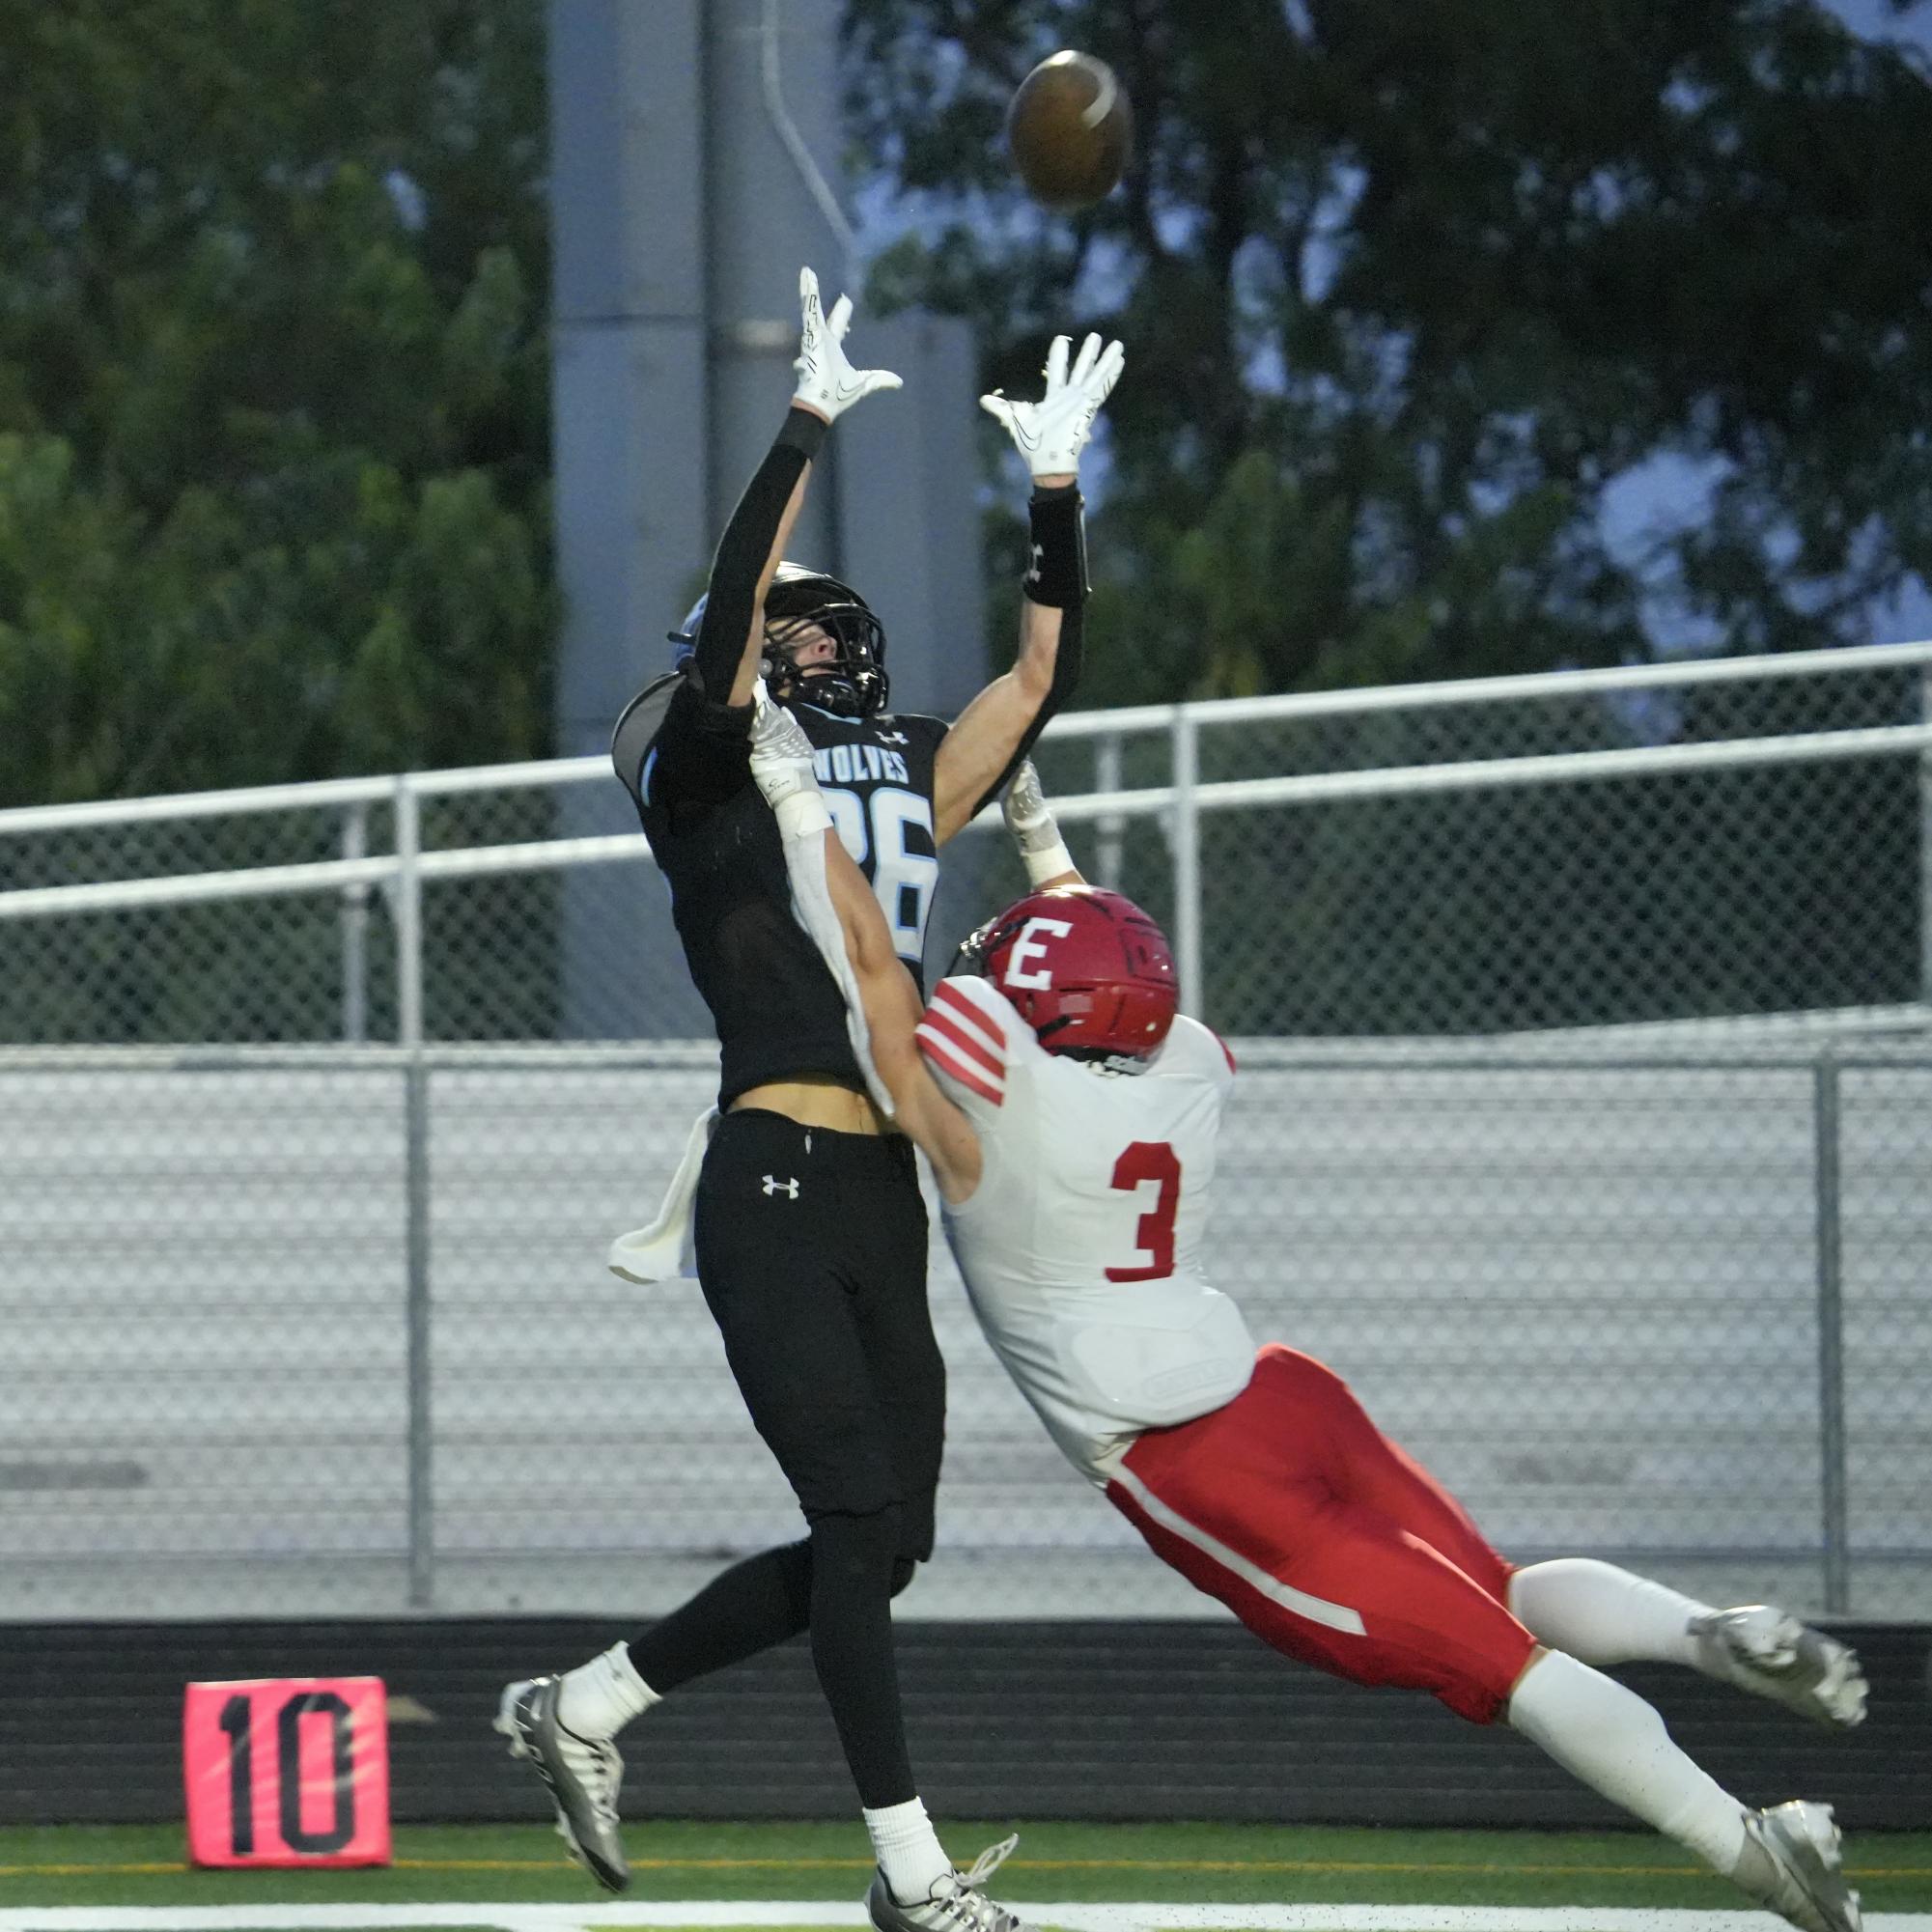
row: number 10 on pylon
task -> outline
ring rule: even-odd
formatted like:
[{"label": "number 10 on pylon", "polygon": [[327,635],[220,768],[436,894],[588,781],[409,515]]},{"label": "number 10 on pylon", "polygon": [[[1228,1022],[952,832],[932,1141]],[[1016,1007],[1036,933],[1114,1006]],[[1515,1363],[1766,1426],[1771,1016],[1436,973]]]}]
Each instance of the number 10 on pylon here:
[{"label": "number 10 on pylon", "polygon": [[200,1866],[339,1866],[387,1864],[391,1858],[385,1691],[378,1677],[240,1680],[188,1684],[183,1704],[183,1759],[190,1861]]}]

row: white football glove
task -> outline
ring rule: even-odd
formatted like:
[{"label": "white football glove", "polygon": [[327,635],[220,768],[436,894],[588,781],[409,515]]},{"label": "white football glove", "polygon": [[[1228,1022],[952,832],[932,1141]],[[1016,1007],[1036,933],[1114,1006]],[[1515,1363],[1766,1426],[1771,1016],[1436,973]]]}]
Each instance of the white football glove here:
[{"label": "white football glove", "polygon": [[800,269],[799,290],[802,317],[799,354],[794,364],[798,379],[793,402],[815,410],[829,422],[857,401],[877,391],[901,388],[901,377],[884,369],[854,370],[847,359],[842,343],[852,317],[852,299],[842,294],[827,319],[822,311],[819,287],[814,271],[808,266]]},{"label": "white football glove", "polygon": [[758,789],[778,819],[781,835],[789,839],[805,838],[830,828],[833,823],[815,775],[812,746],[795,714],[770,700],[762,678],[754,683],[754,709],[750,739],[750,771]]},{"label": "white football glove", "polygon": [[997,391],[980,398],[981,406],[1003,426],[1025,460],[1034,478],[1074,472],[1099,408],[1114,386],[1124,362],[1124,348],[1117,339],[1103,350],[1099,334],[1089,334],[1069,372],[1070,337],[1053,338],[1045,368],[1046,393],[1039,403],[1012,401]]},{"label": "white football glove", "polygon": [[1078,869],[1062,838],[1057,823],[1044,797],[1037,770],[1030,758],[1022,762],[1001,799],[1002,817],[1020,854],[1031,884],[1037,887],[1051,879]]}]

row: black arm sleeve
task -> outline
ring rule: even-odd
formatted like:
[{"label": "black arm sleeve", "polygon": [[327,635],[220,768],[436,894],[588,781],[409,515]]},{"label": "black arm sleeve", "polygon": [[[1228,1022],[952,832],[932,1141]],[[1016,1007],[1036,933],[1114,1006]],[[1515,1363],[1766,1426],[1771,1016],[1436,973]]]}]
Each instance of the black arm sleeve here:
[{"label": "black arm sleeve", "polygon": [[726,703],[739,668],[756,602],[758,583],[795,485],[822,445],[828,426],[812,412],[794,406],[775,441],[736,506],[715,551],[695,650],[698,688],[715,703]]},{"label": "black arm sleeve", "polygon": [[1061,626],[1050,686],[1040,707],[999,776],[973,806],[973,817],[1003,791],[1048,722],[1071,697],[1079,680],[1083,655],[1083,603],[1086,590],[1081,505],[1077,484],[1035,493],[1031,505],[1031,527],[1036,562],[1024,588],[1029,600],[1061,608]]},{"label": "black arm sleeve", "polygon": [[714,804],[726,800],[748,781],[749,730],[753,708],[712,705],[703,698],[688,668],[658,678],[629,704],[614,731],[611,753],[616,773],[641,813],[654,804],[671,808],[684,803]]}]

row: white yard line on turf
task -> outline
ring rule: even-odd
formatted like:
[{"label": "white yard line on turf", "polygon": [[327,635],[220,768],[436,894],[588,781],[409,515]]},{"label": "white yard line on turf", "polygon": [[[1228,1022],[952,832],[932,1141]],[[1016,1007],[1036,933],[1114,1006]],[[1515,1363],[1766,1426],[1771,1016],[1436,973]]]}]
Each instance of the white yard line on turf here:
[{"label": "white yard line on turf", "polygon": [[[400,1928],[486,1927],[491,1932],[589,1932],[592,1927],[864,1926],[864,1907],[848,1898],[831,1901],[670,1901],[576,1905],[421,1904],[184,1907],[59,1907],[0,1910],[0,1932],[400,1932]],[[1453,1906],[1048,1904],[1024,1907],[1031,1922],[1071,1932],[1767,1932],[1775,1920],[1760,1912],[1583,1908],[1513,1908]],[[1932,1914],[1876,1914],[1865,1918],[1866,1932],[1932,1932]]]}]

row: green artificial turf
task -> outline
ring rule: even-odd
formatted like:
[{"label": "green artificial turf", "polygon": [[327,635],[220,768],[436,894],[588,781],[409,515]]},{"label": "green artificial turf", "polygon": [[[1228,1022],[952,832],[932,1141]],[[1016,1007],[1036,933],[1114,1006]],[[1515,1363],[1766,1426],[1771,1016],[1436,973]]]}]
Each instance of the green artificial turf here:
[{"label": "green artificial turf", "polygon": [[[1021,1831],[1021,1847],[999,1873],[1002,1899],[1200,1903],[1318,1902],[1734,1907],[1734,1893],[1672,1844],[1645,1834],[1383,1830],[1196,1823],[1106,1825],[1016,1820],[946,1827],[948,1848],[963,1861],[1010,1829]],[[186,1867],[181,1831],[164,1827],[70,1827],[0,1829],[0,1907],[489,1901],[587,1903],[592,1923],[599,1894],[543,1826],[398,1827],[393,1866],[354,1870],[198,1871]],[[627,1825],[633,1878],[629,1899],[860,1898],[871,1864],[857,1823],[630,1823]],[[1850,1841],[1847,1862],[1870,1911],[1932,1911],[1932,1834],[1884,1834]]]}]

